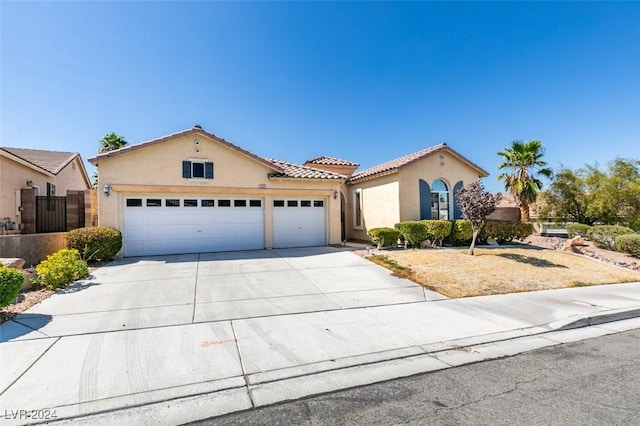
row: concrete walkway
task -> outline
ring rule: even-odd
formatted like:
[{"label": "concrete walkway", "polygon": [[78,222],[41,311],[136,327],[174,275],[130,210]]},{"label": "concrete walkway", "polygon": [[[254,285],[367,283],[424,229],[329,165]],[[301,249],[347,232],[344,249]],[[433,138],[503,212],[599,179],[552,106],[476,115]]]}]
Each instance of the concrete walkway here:
[{"label": "concrete walkway", "polygon": [[[0,326],[0,424],[22,424],[47,420],[92,424],[134,423],[139,424],[177,424],[301,397],[523,352],[527,350],[640,327],[640,283],[600,286],[450,300],[404,280],[344,249],[316,248],[121,259],[95,271],[90,280],[79,282]],[[32,413],[40,418],[25,418]]]}]

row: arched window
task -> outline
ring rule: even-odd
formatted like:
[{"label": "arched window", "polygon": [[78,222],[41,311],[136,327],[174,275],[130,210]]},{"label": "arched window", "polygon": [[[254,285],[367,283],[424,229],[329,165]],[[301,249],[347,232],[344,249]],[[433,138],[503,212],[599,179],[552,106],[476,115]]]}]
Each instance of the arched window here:
[{"label": "arched window", "polygon": [[436,179],[432,184],[431,189],[431,218],[434,219],[449,220],[449,211],[450,199],[449,190],[446,183],[440,179]]}]

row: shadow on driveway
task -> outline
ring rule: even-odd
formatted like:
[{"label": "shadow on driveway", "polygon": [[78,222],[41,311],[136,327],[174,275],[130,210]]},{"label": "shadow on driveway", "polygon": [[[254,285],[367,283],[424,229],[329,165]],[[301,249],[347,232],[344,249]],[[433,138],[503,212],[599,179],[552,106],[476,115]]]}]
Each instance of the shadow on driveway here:
[{"label": "shadow on driveway", "polygon": [[[52,315],[40,314],[18,314],[15,318],[0,325],[0,343],[11,341],[37,330],[48,324],[52,319]],[[21,319],[29,319],[29,327],[21,323]],[[41,333],[38,337],[45,337]]]}]

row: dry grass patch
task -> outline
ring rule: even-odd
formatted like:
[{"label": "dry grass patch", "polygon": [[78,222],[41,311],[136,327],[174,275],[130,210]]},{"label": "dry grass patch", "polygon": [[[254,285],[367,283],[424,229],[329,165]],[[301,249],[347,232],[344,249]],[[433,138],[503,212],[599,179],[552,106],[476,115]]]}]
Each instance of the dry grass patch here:
[{"label": "dry grass patch", "polygon": [[390,269],[397,275],[410,279],[426,287],[452,298],[542,290],[560,288],[630,282],[640,282],[640,273],[593,260],[576,254],[532,248],[508,248],[476,249],[476,256],[467,256],[467,249],[452,249],[391,251],[382,256],[373,256],[369,259]]}]

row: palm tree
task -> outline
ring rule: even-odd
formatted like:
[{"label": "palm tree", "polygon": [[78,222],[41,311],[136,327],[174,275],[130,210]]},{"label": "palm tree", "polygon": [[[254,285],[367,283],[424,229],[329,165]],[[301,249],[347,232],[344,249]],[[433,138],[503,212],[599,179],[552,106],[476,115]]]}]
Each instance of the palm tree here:
[{"label": "palm tree", "polygon": [[103,153],[119,149],[127,145],[129,143],[122,137],[112,132],[104,136],[99,142],[100,146],[99,153]]},{"label": "palm tree", "polygon": [[[100,154],[119,149],[127,145],[129,143],[123,137],[111,132],[110,134],[106,134],[99,142],[99,152]],[[92,176],[92,186],[95,190],[98,188],[99,176],[99,171],[96,170]]]},{"label": "palm tree", "polygon": [[514,141],[510,147],[507,147],[497,154],[503,158],[503,162],[498,167],[499,170],[505,169],[506,171],[498,176],[498,180],[504,180],[505,184],[505,191],[511,192],[518,203],[520,208],[522,222],[530,222],[529,209],[529,204],[535,202],[538,193],[542,188],[542,182],[537,178],[541,176],[548,178],[552,177],[553,173],[551,169],[547,167],[547,163],[541,160],[544,152],[542,141],[537,140],[531,140],[529,141]]}]

